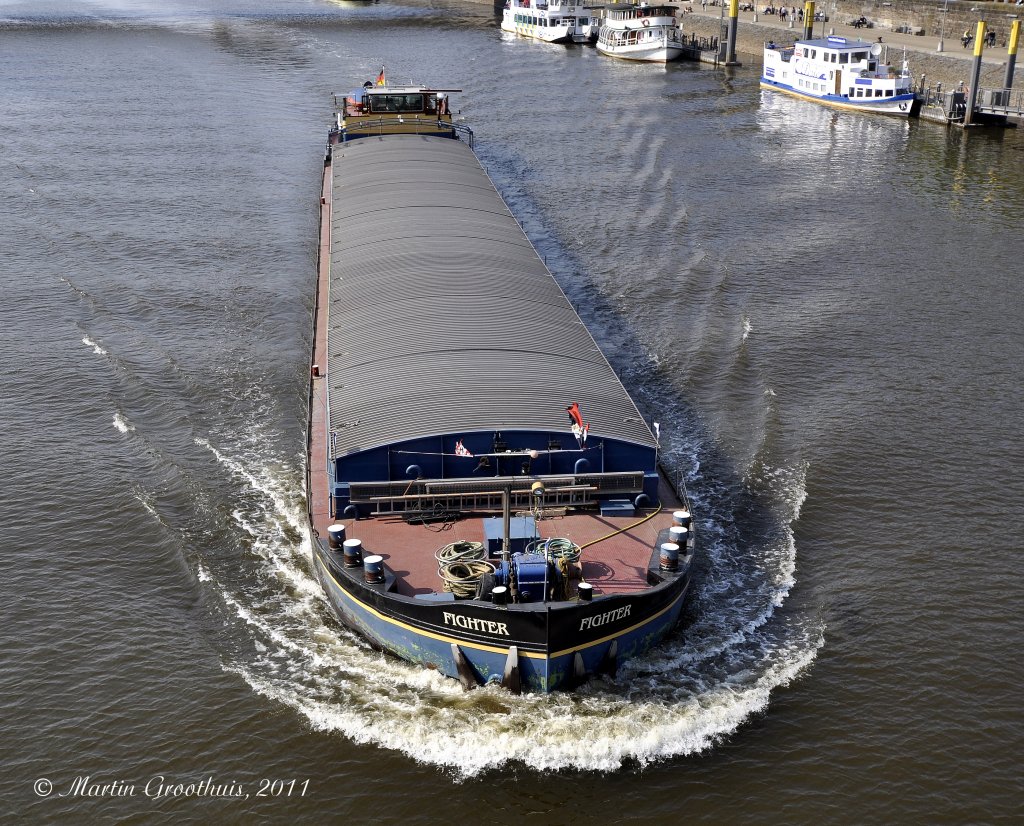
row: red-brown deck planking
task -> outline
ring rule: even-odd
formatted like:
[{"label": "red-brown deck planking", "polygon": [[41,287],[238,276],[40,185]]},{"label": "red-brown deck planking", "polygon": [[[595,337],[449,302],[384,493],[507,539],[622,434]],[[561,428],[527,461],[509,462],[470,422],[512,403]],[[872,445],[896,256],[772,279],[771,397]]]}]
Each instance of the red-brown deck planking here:
[{"label": "red-brown deck planking", "polygon": [[[541,538],[567,538],[581,546],[625,528],[630,528],[583,549],[581,557],[584,579],[595,586],[595,592],[608,594],[635,591],[648,587],[647,571],[660,531],[671,525],[671,504],[666,500],[661,511],[641,524],[635,525],[650,511],[631,517],[604,517],[595,513],[579,512],[538,521],[537,526]],[[450,523],[407,523],[402,518],[391,516],[346,522],[346,537],[362,540],[364,554],[380,554],[397,579],[399,592],[408,595],[440,591],[442,586],[434,554],[447,544],[460,540],[484,541],[483,517],[464,517]]]},{"label": "red-brown deck planking", "polygon": [[[648,587],[647,569],[660,531],[670,526],[672,511],[682,505],[675,492],[663,479],[658,489],[663,509],[648,520],[640,522],[650,511],[631,517],[605,517],[593,512],[574,512],[538,521],[540,538],[566,538],[581,546],[602,539],[582,551],[583,578],[595,587],[595,592],[608,594],[635,591]],[[449,523],[420,524],[407,522],[396,515],[345,522],[347,538],[361,539],[365,554],[380,554],[396,577],[399,594],[411,595],[442,590],[434,554],[444,546],[457,540],[484,541],[483,516],[466,516]],[[308,473],[311,518],[316,535],[325,537],[331,520],[328,482],[327,381],[327,340],[329,296],[332,192],[332,169],[327,166],[322,190],[318,274],[312,363],[319,366],[319,376],[311,373],[310,419]]]}]

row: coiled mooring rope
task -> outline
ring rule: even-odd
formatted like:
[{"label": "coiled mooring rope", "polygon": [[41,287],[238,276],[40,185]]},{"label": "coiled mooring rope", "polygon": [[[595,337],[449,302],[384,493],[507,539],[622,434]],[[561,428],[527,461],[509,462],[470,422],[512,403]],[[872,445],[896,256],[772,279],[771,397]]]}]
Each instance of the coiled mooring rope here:
[{"label": "coiled mooring rope", "polygon": [[471,598],[475,596],[481,579],[487,574],[494,574],[496,568],[492,563],[485,560],[476,560],[467,562],[457,561],[444,564],[437,571],[443,582],[443,590],[453,593],[456,597]]},{"label": "coiled mooring rope", "polygon": [[445,546],[435,553],[435,559],[439,562],[438,574],[443,582],[443,590],[452,593],[457,597],[470,598],[475,596],[480,581],[484,575],[495,573],[495,566],[484,559],[485,553],[483,543],[460,540]]},{"label": "coiled mooring rope", "polygon": [[466,540],[458,540],[444,546],[434,554],[436,560],[441,564],[458,561],[465,561],[483,559],[485,556],[483,543]]},{"label": "coiled mooring rope", "polygon": [[563,559],[569,562],[575,562],[580,558],[581,552],[580,546],[566,538],[537,539],[526,548],[528,552],[544,555],[549,560],[556,563]]}]

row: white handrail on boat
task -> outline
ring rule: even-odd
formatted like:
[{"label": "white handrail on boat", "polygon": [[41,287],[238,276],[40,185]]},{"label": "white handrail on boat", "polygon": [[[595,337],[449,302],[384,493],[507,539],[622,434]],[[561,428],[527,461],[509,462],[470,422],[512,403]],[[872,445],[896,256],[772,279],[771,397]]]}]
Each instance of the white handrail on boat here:
[{"label": "white handrail on boat", "polygon": [[462,124],[435,119],[407,116],[399,120],[393,117],[359,121],[354,123],[347,123],[340,131],[344,140],[344,135],[359,132],[368,132],[378,134],[384,134],[384,129],[400,125],[404,127],[416,127],[412,134],[419,134],[420,126],[426,131],[435,132],[439,130],[450,130],[464,138],[469,145],[473,146],[473,133],[472,129]]}]

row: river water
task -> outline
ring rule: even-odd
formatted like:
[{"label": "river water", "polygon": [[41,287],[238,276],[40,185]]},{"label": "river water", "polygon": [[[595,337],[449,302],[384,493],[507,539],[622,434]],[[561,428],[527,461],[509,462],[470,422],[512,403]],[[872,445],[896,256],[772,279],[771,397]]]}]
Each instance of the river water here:
[{"label": "river water", "polygon": [[[3,667],[0,671],[0,813],[6,822],[279,822],[343,818],[352,823],[530,822],[1002,823],[1021,815],[1021,559],[1016,531],[1021,500],[1024,140],[1017,132],[969,132],[827,110],[758,89],[756,68],[621,65],[582,47],[547,46],[502,35],[487,7],[285,0],[0,2],[0,205],[2,380]],[[375,76],[383,63],[389,77],[464,89],[452,98],[475,130],[481,161],[644,411],[661,423],[666,462],[695,496],[704,551],[685,625],[652,655],[572,695],[511,697],[494,688],[463,694],[456,683],[377,654],[336,624],[315,581],[303,532],[303,439],[319,184],[331,95]]]}]

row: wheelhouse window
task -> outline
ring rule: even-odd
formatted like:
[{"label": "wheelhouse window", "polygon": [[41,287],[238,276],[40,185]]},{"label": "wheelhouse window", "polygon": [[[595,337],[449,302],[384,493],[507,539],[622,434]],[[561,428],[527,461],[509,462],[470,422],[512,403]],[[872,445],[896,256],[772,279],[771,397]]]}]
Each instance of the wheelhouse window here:
[{"label": "wheelhouse window", "polygon": [[386,112],[393,113],[416,113],[424,111],[424,96],[420,94],[370,94],[369,99],[371,112],[378,113]]},{"label": "wheelhouse window", "polygon": [[841,53],[839,56],[839,64],[847,64],[849,61],[849,53]]}]

